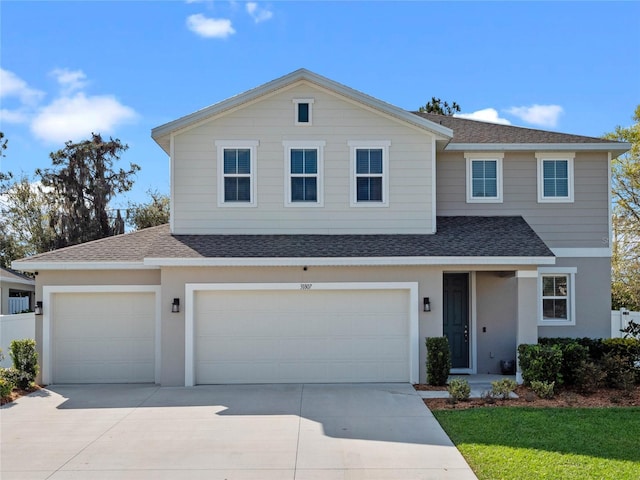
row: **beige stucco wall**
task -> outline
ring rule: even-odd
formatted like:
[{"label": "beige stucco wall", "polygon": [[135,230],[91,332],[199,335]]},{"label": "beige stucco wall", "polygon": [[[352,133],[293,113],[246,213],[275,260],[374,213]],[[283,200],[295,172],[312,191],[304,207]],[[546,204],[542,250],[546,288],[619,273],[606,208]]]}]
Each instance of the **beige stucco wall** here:
[{"label": "beige stucco wall", "polygon": [[[428,132],[344,98],[314,85],[302,83],[241,107],[174,136],[172,170],[173,218],[174,232],[179,234],[286,233],[432,233],[432,156],[433,136]],[[218,207],[217,154],[215,143],[219,140],[259,140],[257,148],[257,203],[255,207]],[[350,150],[347,142],[359,140],[389,141],[389,207],[350,207]],[[285,207],[285,151],[282,141],[324,141],[324,207]],[[301,126],[294,124],[294,98],[313,98],[312,125]]]}]

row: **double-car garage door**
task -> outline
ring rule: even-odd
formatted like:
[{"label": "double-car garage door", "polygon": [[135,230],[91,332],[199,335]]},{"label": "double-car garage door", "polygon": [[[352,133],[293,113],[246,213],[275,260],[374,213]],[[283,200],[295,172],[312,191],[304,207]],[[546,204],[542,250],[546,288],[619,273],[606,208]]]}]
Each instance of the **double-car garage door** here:
[{"label": "double-car garage door", "polygon": [[401,290],[257,290],[253,291],[196,291],[194,297],[194,340],[195,384],[239,383],[354,382],[392,382],[409,381],[409,292]]}]

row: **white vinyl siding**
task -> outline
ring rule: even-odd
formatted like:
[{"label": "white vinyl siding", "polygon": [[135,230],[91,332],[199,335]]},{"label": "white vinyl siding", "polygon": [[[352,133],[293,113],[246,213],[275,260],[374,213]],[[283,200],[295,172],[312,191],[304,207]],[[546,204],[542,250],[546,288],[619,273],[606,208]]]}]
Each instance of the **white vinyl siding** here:
[{"label": "white vinyl siding", "polygon": [[[430,133],[389,116],[370,110],[327,91],[308,85],[298,85],[222,115],[174,136],[173,203],[172,219],[175,234],[218,234],[310,234],[433,233],[433,215],[432,190],[433,186],[432,151],[434,139]],[[254,208],[217,208],[219,188],[215,164],[211,159],[215,157],[214,142],[218,140],[255,139],[261,142],[256,148],[257,160],[254,183],[257,187]],[[382,138],[391,141],[393,159],[387,180],[389,184],[388,208],[351,208],[350,161],[349,141],[356,140],[375,142]],[[285,169],[283,141],[324,141],[322,175],[323,208],[292,208],[285,204],[288,177]],[[315,98],[312,127],[294,126],[292,98]]]},{"label": "white vinyl siding", "polygon": [[467,193],[466,203],[502,203],[503,199],[503,180],[502,165],[504,154],[500,153],[465,153],[466,163]]},{"label": "white vinyl siding", "polygon": [[573,172],[575,153],[536,153],[538,165],[538,202],[574,202],[574,174]]},{"label": "white vinyl siding", "polygon": [[218,200],[218,206],[255,206],[256,198],[256,149],[258,141],[219,141],[215,142],[217,150]]}]

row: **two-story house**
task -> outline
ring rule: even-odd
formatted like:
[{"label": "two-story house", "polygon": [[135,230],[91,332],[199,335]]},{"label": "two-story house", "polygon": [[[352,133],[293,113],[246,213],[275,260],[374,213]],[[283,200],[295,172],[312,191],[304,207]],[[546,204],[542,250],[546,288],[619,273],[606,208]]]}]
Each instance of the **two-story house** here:
[{"label": "two-story house", "polygon": [[610,161],[630,146],[602,139],[479,122],[452,117],[408,112],[303,69],[154,129],[151,135],[170,158],[171,224],[49,252],[13,263],[15,268],[37,272],[37,300],[43,302],[36,332],[41,350],[43,383],[155,382],[164,385],[313,382],[417,382],[425,380],[425,337],[446,335],[450,339],[455,373],[499,373],[501,360],[515,360],[518,343],[535,343],[540,336],[607,337],[610,329]]}]

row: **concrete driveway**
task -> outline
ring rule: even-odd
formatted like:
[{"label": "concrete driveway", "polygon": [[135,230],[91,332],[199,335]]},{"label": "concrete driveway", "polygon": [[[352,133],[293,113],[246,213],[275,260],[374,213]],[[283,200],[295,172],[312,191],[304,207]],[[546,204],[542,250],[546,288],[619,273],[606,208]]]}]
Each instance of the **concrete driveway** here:
[{"label": "concrete driveway", "polygon": [[3,480],[22,479],[134,479],[138,480],[189,479],[279,479],[404,479],[476,479],[475,475],[409,384],[312,385],[284,385],[201,386],[192,388],[173,388],[150,385],[108,385],[54,386],[22,398],[0,410],[0,476]]}]

